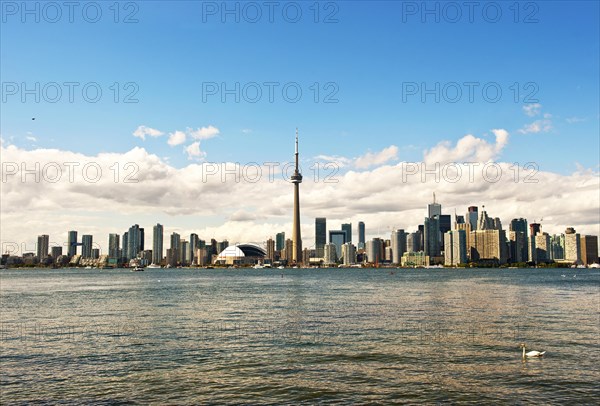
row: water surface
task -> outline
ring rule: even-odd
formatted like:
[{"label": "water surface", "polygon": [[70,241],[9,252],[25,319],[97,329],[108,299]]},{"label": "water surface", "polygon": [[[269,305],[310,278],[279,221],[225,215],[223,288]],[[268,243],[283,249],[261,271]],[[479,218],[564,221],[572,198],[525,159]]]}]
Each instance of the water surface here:
[{"label": "water surface", "polygon": [[[0,403],[243,403],[448,403],[498,402],[502,403],[591,404],[600,400],[600,319],[600,271],[579,269],[467,270],[433,269],[405,270],[376,269],[282,270],[235,270],[151,269],[135,273],[124,270],[61,270],[0,270],[1,309],[0,360]],[[547,357],[523,362],[519,345],[523,342],[531,349],[547,350]]]}]

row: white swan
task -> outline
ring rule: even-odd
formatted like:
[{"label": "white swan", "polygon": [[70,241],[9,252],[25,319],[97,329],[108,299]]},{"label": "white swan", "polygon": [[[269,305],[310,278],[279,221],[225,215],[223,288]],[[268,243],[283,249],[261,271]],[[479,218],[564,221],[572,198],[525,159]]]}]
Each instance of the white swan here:
[{"label": "white swan", "polygon": [[523,348],[522,357],[523,359],[531,357],[543,357],[546,352],[546,351],[541,352],[537,351],[532,351],[526,352],[526,348],[525,344],[521,344],[522,350]]}]

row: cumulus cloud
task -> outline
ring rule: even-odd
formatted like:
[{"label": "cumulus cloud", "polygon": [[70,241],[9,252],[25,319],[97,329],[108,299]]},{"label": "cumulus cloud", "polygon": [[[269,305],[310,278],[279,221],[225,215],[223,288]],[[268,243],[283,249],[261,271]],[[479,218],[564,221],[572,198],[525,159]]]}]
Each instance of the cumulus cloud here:
[{"label": "cumulus cloud", "polygon": [[369,152],[355,159],[353,163],[356,168],[361,169],[369,168],[369,167],[377,165],[381,165],[391,161],[397,160],[398,146],[392,145],[378,152],[374,153]]},{"label": "cumulus cloud", "polygon": [[533,116],[539,115],[542,107],[542,105],[538,103],[533,103],[535,104],[527,104],[522,107],[523,110],[526,115],[530,117],[535,117]]},{"label": "cumulus cloud", "polygon": [[37,138],[33,136],[29,135],[30,136],[26,136],[26,139],[29,141],[33,142],[37,142]]},{"label": "cumulus cloud", "polygon": [[492,132],[495,136],[495,142],[491,143],[482,138],[478,138],[470,134],[467,134],[457,141],[456,145],[452,145],[451,141],[444,141],[439,143],[434,147],[424,152],[424,161],[430,163],[438,162],[442,164],[449,162],[486,162],[494,160],[498,157],[508,142],[509,134],[505,129],[493,129]]},{"label": "cumulus cloud", "polygon": [[187,153],[189,161],[190,160],[199,160],[205,158],[206,154],[206,153],[200,150],[200,142],[196,141],[185,148],[185,152]]},{"label": "cumulus cloud", "polygon": [[537,120],[531,123],[526,125],[522,128],[518,130],[519,133],[524,134],[528,134],[545,133],[551,131],[553,127],[549,115],[543,119]]},{"label": "cumulus cloud", "polygon": [[[2,220],[2,242],[24,243],[28,251],[34,251],[37,234],[50,234],[51,242],[64,243],[69,230],[77,230],[82,234],[91,233],[101,249],[106,250],[109,233],[122,233],[135,222],[149,229],[158,222],[165,226],[165,241],[172,231],[185,235],[195,232],[205,239],[227,239],[231,242],[255,242],[261,244],[281,230],[291,235],[293,198],[293,185],[279,173],[270,180],[268,167],[262,167],[262,177],[249,179],[242,172],[236,176],[226,175],[209,163],[197,161],[179,169],[142,148],[135,148],[125,153],[107,153],[87,155],[56,149],[23,149],[3,142],[1,152],[4,168],[0,213]],[[433,191],[442,205],[444,213],[464,213],[469,205],[484,205],[491,216],[500,218],[505,225],[514,217],[544,218],[543,229],[550,233],[561,233],[569,225],[584,234],[599,234],[600,176],[596,170],[580,168],[575,173],[564,175],[521,167],[516,176],[513,163],[496,162],[500,177],[484,177],[483,165],[476,166],[472,179],[466,170],[457,180],[420,173],[406,174],[407,163],[384,160],[382,164],[358,171],[351,166],[328,181],[306,176],[301,186],[302,230],[305,248],[314,246],[314,217],[327,217],[329,229],[338,229],[342,223],[365,221],[368,239],[377,236],[388,238],[393,227],[413,231],[422,223]],[[494,142],[468,135],[454,143],[441,143],[426,152],[425,159],[446,162],[445,153],[453,160],[486,163],[499,155],[509,139],[508,131],[497,129],[490,132],[496,137]],[[34,174],[21,173],[21,162],[28,169],[35,168],[36,162],[49,170],[37,183]],[[71,180],[65,162],[77,162]],[[57,162],[63,174],[59,178],[54,171]],[[147,244],[151,247],[151,232],[147,232]],[[201,155],[200,145],[192,153]],[[100,176],[95,180],[97,165]]]},{"label": "cumulus cloud", "polygon": [[191,138],[197,140],[204,140],[212,138],[216,136],[220,133],[219,129],[211,125],[207,127],[202,127],[195,130],[189,128],[187,131]]},{"label": "cumulus cloud", "polygon": [[169,146],[175,146],[183,144],[186,140],[186,133],[181,131],[176,131],[174,132],[169,134],[169,138],[167,142]]},{"label": "cumulus cloud", "polygon": [[141,139],[144,140],[146,136],[155,137],[155,138],[163,135],[164,133],[156,129],[151,128],[143,125],[141,125],[133,132],[133,136]]}]

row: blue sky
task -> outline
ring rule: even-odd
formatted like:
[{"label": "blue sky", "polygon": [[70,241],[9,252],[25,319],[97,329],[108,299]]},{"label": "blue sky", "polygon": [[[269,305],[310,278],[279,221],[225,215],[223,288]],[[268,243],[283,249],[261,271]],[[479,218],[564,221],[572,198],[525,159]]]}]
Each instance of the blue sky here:
[{"label": "blue sky", "polygon": [[[269,2],[144,1],[118,3],[118,17],[114,1],[77,2],[71,19],[64,2],[1,2],[0,46],[2,163],[21,163],[21,176],[13,171],[2,183],[2,240],[34,244],[36,235],[46,233],[59,242],[72,229],[92,234],[103,248],[110,233],[122,232],[135,222],[148,229],[157,222],[165,224],[165,235],[175,232],[238,242],[261,242],[281,231],[291,233],[292,188],[282,179],[235,183],[218,175],[202,180],[212,162],[291,162],[295,129],[299,126],[304,177],[301,202],[304,245],[312,245],[315,217],[327,217],[329,229],[337,229],[341,223],[367,223],[367,238],[388,236],[391,228],[417,229],[435,192],[446,214],[463,213],[469,205],[484,206],[507,225],[511,218],[544,219],[544,231],[557,234],[572,226],[582,233],[599,234],[599,37],[599,2],[477,2],[472,17],[465,2],[279,2],[270,21]],[[404,163],[487,162],[491,159],[505,169],[498,184],[480,176],[472,183],[464,172],[458,183],[402,176]],[[104,172],[99,183],[88,182],[79,170],[73,182],[65,175],[59,182],[24,180],[22,168],[57,163],[66,170],[67,163],[98,163]],[[332,160],[343,166],[332,184],[324,182],[325,169],[316,183],[310,166]],[[536,183],[528,183],[525,170],[515,182],[513,162],[522,167],[529,162],[537,162]],[[98,102],[92,103],[81,94],[84,84],[93,91],[96,85],[103,93]],[[139,183],[125,183],[128,162],[136,163]],[[233,89],[240,85],[240,103],[222,88]],[[303,91],[297,103],[290,102],[296,85]],[[250,22],[259,7],[262,13],[257,23]],[[113,180],[114,165],[121,169],[118,181]],[[222,15],[224,6],[241,13]],[[269,86],[274,86],[273,102],[269,102]],[[73,102],[69,101],[69,86],[74,86]],[[263,93],[257,99],[253,82]],[[303,14],[292,24],[298,8]],[[291,93],[281,94],[285,84]],[[124,23],[127,16],[138,22]]]},{"label": "blue sky", "polygon": [[[443,12],[444,3],[428,2],[430,8],[441,7],[439,24],[434,16],[402,15],[408,3],[421,7],[421,2],[337,2],[337,10],[322,1],[320,19],[333,12],[337,23],[315,23],[311,2],[297,2],[303,13],[299,23],[286,22],[280,9],[275,9],[274,22],[269,24],[266,5],[259,1],[263,14],[258,24],[244,21],[254,15],[241,13],[238,24],[230,14],[223,24],[221,15],[203,15],[208,4],[199,1],[165,2],[139,2],[137,11],[123,3],[120,18],[134,11],[138,23],[114,23],[110,2],[102,3],[102,19],[96,24],[87,23],[76,9],[73,23],[68,22],[65,9],[59,23],[34,22],[31,15],[24,24],[19,16],[3,14],[1,53],[2,82],[28,83],[97,82],[104,92],[100,103],[88,103],[76,91],[74,103],[69,103],[65,93],[58,103],[20,101],[18,95],[5,95],[2,105],[2,137],[23,148],[58,148],[87,154],[125,152],[139,145],[181,167],[190,163],[181,145],[168,147],[165,136],[142,140],[131,135],[141,124],[167,133],[212,125],[220,130],[219,136],[200,143],[208,161],[269,161],[290,159],[294,129],[300,126],[303,156],[334,155],[353,157],[397,144],[399,160],[421,160],[423,151],[443,140],[456,141],[468,133],[484,138],[494,128],[504,128],[512,135],[501,160],[524,163],[535,159],[543,170],[565,173],[573,171],[576,163],[598,169],[599,53],[598,2],[534,2],[536,8],[521,2],[517,24],[511,2],[496,2],[503,14],[497,23],[487,22],[481,9],[475,9],[474,21],[469,23],[466,7],[458,23],[451,23],[450,8]],[[269,103],[265,92],[258,103],[234,102],[231,95],[224,104],[217,95],[202,100],[203,82],[225,83],[230,87],[251,82],[299,83],[304,93],[298,103],[288,103],[276,89],[275,103]],[[403,98],[402,87],[405,82],[425,83],[429,87],[451,83],[478,82],[472,104],[464,93],[457,103],[434,102],[432,95],[423,103],[418,95]],[[138,104],[114,103],[109,87],[114,83],[136,82]],[[322,86],[331,81],[337,85],[337,103],[314,102],[310,86],[316,82]],[[541,106],[538,118],[523,114],[524,98],[533,88],[523,88],[530,81],[537,85],[534,97]],[[549,130],[521,135],[517,130],[542,117],[551,114]],[[498,84],[504,93],[496,104],[483,99],[480,89],[486,83]],[[514,101],[514,82],[522,89],[518,102]],[[539,22],[523,23],[527,15]],[[322,100],[331,87],[319,93]]]}]

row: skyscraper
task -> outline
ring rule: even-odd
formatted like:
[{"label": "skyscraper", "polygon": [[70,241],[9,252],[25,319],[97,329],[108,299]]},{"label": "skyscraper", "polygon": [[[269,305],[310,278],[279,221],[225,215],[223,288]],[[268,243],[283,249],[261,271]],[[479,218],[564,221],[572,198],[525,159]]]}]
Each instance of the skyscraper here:
[{"label": "skyscraper", "polygon": [[324,254],[324,248],[327,241],[326,226],[326,218],[315,218],[315,242],[316,258],[323,258]]},{"label": "skyscraper", "polygon": [[366,243],[366,250],[367,258],[368,262],[373,263],[380,263],[382,260],[382,256],[381,254],[383,246],[383,241],[379,238],[374,238]]},{"label": "skyscraper", "polygon": [[425,218],[424,225],[424,249],[425,255],[430,257],[434,256],[438,256],[441,254],[440,239],[439,217],[435,215],[430,218]]},{"label": "skyscraper", "polygon": [[403,229],[399,229],[392,232],[391,237],[391,242],[392,256],[391,261],[395,264],[401,264],[401,260],[406,248],[406,235]]},{"label": "skyscraper", "polygon": [[144,250],[144,229],[140,228],[137,223],[129,228],[128,233],[127,247],[123,243],[123,249],[127,251],[126,259],[132,259],[137,258],[139,253]]},{"label": "skyscraper", "polygon": [[47,235],[39,235],[37,241],[37,258],[38,262],[42,262],[48,257],[49,247],[49,236]]},{"label": "skyscraper", "polygon": [[285,232],[281,232],[276,234],[276,250],[278,251],[282,251],[285,247]]},{"label": "skyscraper", "polygon": [[346,243],[342,245],[342,254],[343,264],[347,266],[354,264],[356,261],[356,250],[354,245],[350,242],[346,242]]},{"label": "skyscraper", "polygon": [[67,253],[69,257],[73,257],[76,253],[77,252],[78,232],[76,231],[69,231],[68,234],[68,242]]},{"label": "skyscraper", "polygon": [[196,253],[196,249],[199,248],[199,240],[200,242],[199,236],[195,233],[191,233],[190,236],[190,248],[188,256],[188,263],[191,264],[198,262],[195,259]]},{"label": "skyscraper", "polygon": [[179,260],[180,256],[180,243],[181,239],[179,234],[174,232],[171,234],[170,241],[170,252],[171,256],[169,264],[173,266],[174,265],[176,265]]},{"label": "skyscraper", "polygon": [[352,224],[350,223],[345,223],[341,225],[341,229],[345,231],[347,235],[346,236],[346,242],[352,242]]},{"label": "skyscraper", "polygon": [[122,237],[122,244],[121,255],[121,260],[128,260],[128,238],[129,240],[128,234],[130,233],[126,232],[125,232]]},{"label": "skyscraper", "polygon": [[565,259],[576,264],[581,264],[581,240],[580,235],[572,228],[570,227],[565,230]]},{"label": "skyscraper", "polygon": [[433,203],[428,204],[428,217],[431,218],[434,216],[441,216],[441,204],[437,203],[436,204],[436,200],[435,193],[433,193]]},{"label": "skyscraper", "polygon": [[342,245],[346,243],[346,238],[347,236],[346,231],[342,230],[330,230],[329,233],[329,242],[334,244],[336,247],[336,252],[337,258],[342,258]]},{"label": "skyscraper", "polygon": [[590,265],[598,262],[598,236],[588,235],[582,235],[580,238],[581,255],[581,259],[584,265]]},{"label": "skyscraper", "polygon": [[457,230],[453,230],[446,232],[444,240],[445,244],[444,248],[445,266],[456,266],[460,264],[465,264],[467,261],[467,246],[466,231],[462,229]]},{"label": "skyscraper", "polygon": [[82,258],[92,258],[92,250],[93,236],[91,235],[82,235]]},{"label": "skyscraper", "polygon": [[526,233],[528,232],[527,221],[527,220],[523,218],[519,218],[517,220],[516,218],[511,220],[509,227],[509,231],[516,231]]},{"label": "skyscraper", "polygon": [[163,251],[163,247],[164,229],[161,224],[157,223],[153,228],[153,238],[152,261],[153,264],[160,265],[162,261]]},{"label": "skyscraper", "polygon": [[471,231],[475,231],[477,229],[478,215],[478,207],[476,206],[469,206],[466,215],[466,223],[469,223],[471,228],[470,227]]},{"label": "skyscraper", "polygon": [[275,259],[275,253],[274,255],[275,247],[275,241],[271,238],[269,238],[266,243],[266,249],[267,253],[266,258],[267,258],[271,261],[274,261]]},{"label": "skyscraper", "polygon": [[298,161],[299,157],[298,148],[298,131],[296,128],[295,153],[295,171],[291,178],[291,180],[294,185],[294,204],[293,223],[292,240],[293,246],[292,261],[299,264],[302,260],[302,245],[300,225],[300,214],[299,191],[299,185],[302,181],[302,176],[299,170],[299,165]]},{"label": "skyscraper", "polygon": [[365,249],[365,223],[361,221],[358,224],[358,249]]},{"label": "skyscraper", "polygon": [[110,234],[109,235],[108,256],[108,257],[114,259],[119,258],[120,238],[119,234],[112,233]]}]

